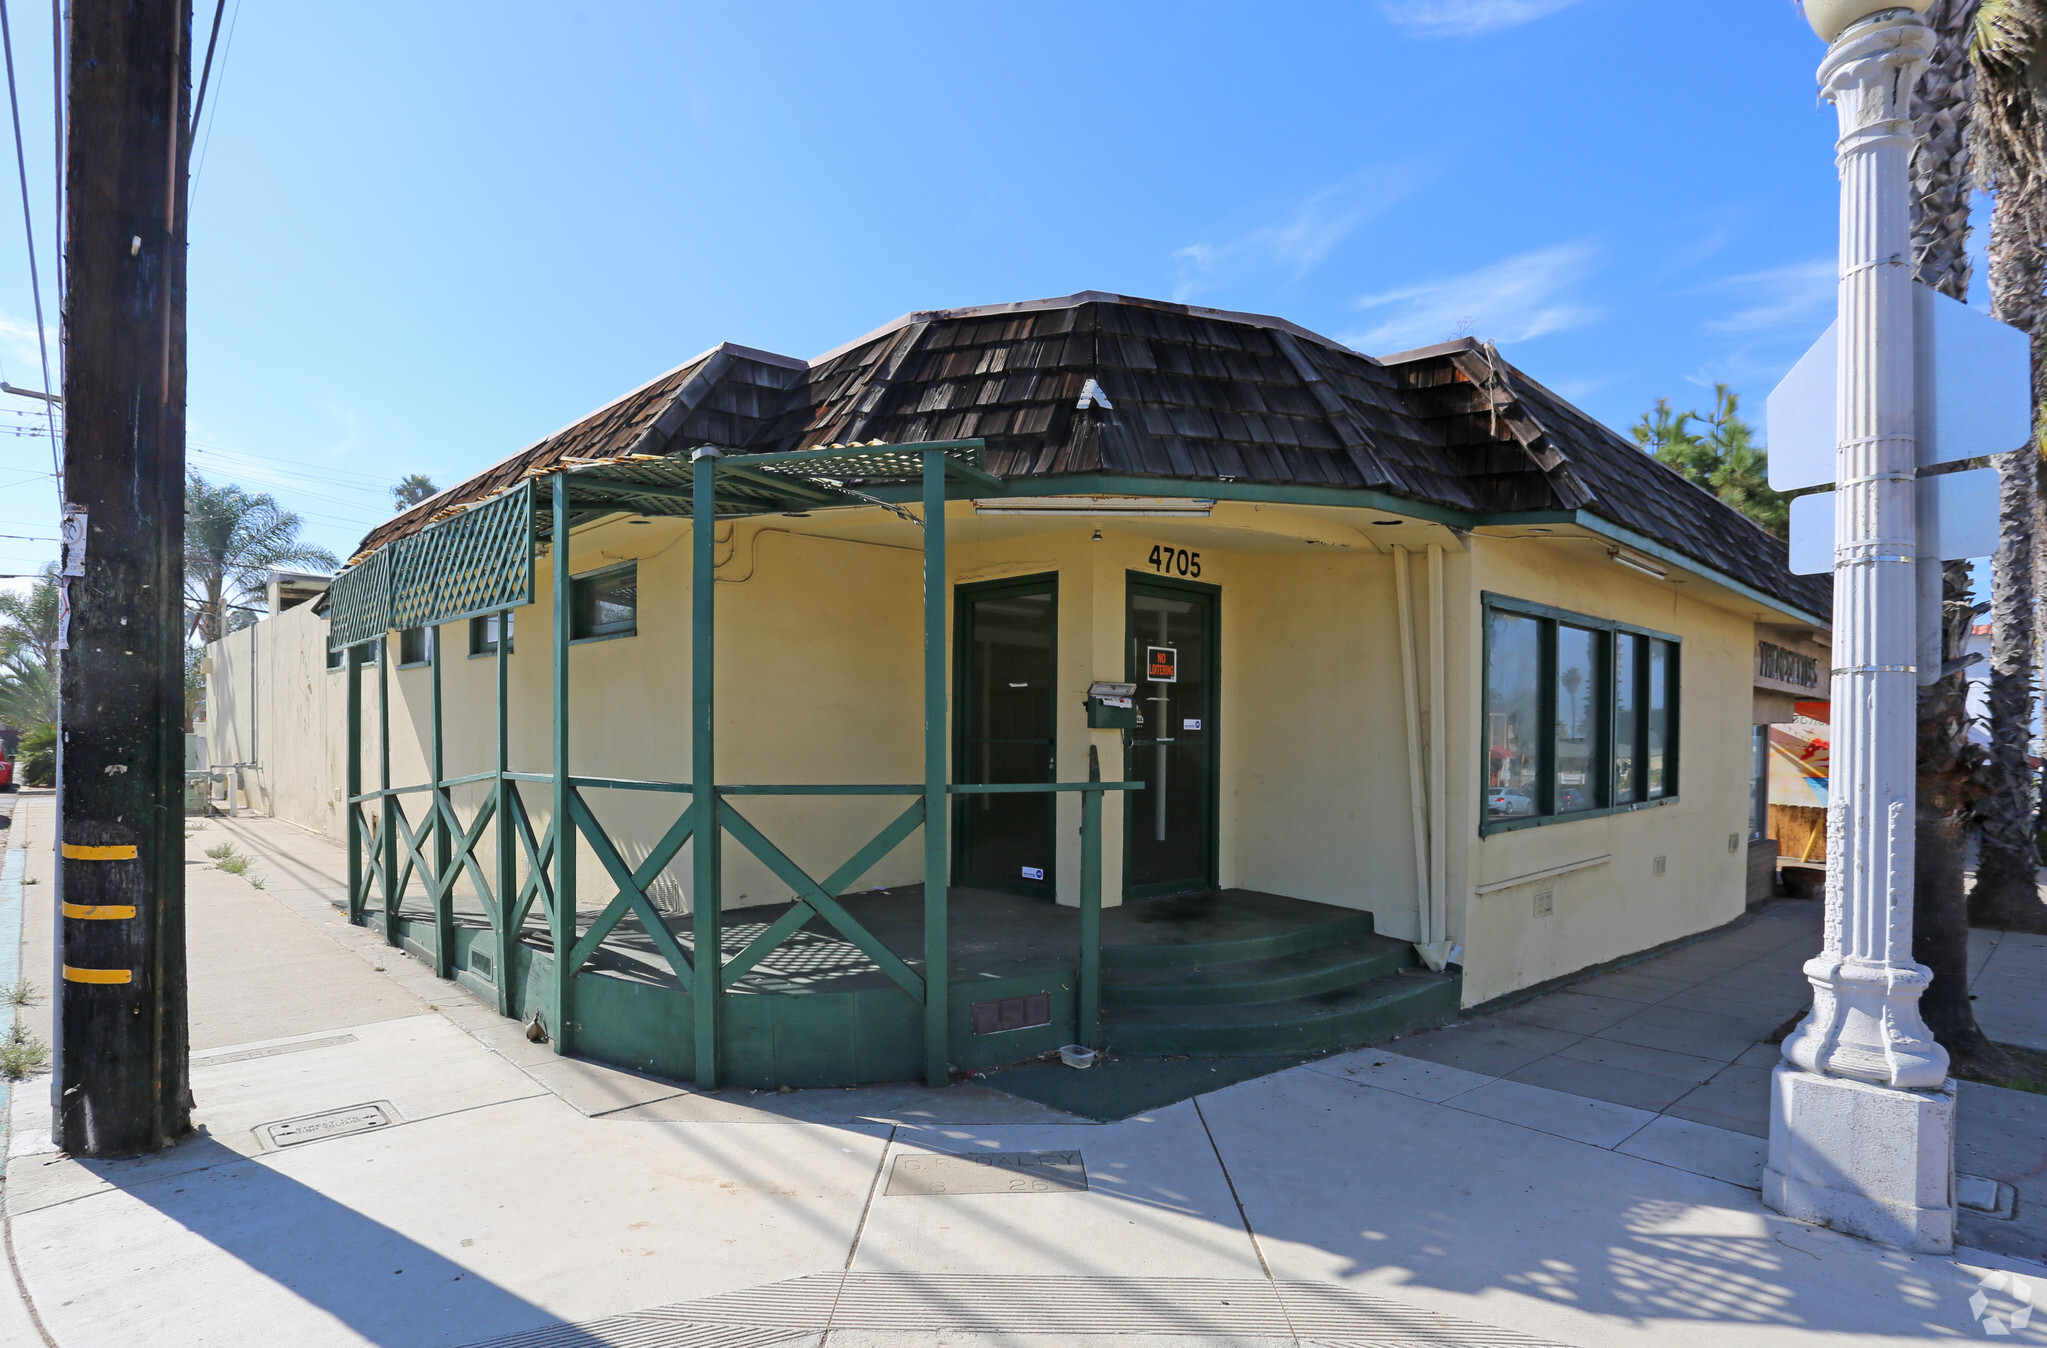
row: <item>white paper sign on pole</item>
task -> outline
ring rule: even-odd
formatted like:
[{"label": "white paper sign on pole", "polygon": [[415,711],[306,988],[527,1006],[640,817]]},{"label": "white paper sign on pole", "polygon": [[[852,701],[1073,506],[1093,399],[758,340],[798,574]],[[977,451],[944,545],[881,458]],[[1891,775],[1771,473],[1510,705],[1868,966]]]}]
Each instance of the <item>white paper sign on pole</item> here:
[{"label": "white paper sign on pole", "polygon": [[[1998,480],[1995,468],[1981,468],[1919,479],[1917,504],[1919,543],[1917,556],[1946,561],[1991,556],[1998,547]],[[1790,504],[1790,570],[1796,574],[1821,574],[1834,570],[1834,491],[1795,497]]]},{"label": "white paper sign on pole", "polygon": [[[1924,285],[1915,282],[1915,432],[1919,467],[2006,452],[2024,445],[2031,434],[2030,345],[2024,333]],[[1767,398],[1766,423],[1770,485],[1781,492],[1831,483],[1835,476],[1837,325],[1831,325]]]}]

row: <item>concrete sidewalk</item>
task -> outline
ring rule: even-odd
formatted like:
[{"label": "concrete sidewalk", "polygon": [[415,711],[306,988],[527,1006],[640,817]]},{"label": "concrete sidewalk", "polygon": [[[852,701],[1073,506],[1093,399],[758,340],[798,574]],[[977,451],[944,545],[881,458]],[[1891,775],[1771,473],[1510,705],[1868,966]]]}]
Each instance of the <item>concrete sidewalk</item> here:
[{"label": "concrete sidewalk", "polygon": [[[1911,1257],[1774,1216],[1756,1201],[1750,1133],[1687,1116],[1677,1106],[1710,1076],[1665,1102],[1624,1103],[1573,1092],[1565,1067],[1538,1084],[1525,1071],[1575,1045],[1633,1042],[1607,1033],[1635,1015],[1555,1031],[1542,1008],[1315,1062],[1124,1121],[1097,1125],[976,1086],[713,1094],[553,1056],[463,991],[336,917],[340,850],[274,820],[211,820],[192,850],[229,837],[255,856],[265,889],[201,864],[189,871],[197,1137],[162,1155],[116,1163],[76,1163],[49,1150],[47,1091],[17,1091],[3,1202],[21,1277],[53,1343],[468,1345],[810,1345],[1066,1345],[1085,1334],[1135,1348],[1236,1344],[1840,1344],[1971,1338],[1984,1332],[1970,1301],[1987,1272],[2019,1271],[2047,1307],[2047,1269],[2005,1256]],[[1520,1062],[1441,1061],[1505,1026],[1549,1029],[1567,1039]],[[1748,966],[1804,941],[1795,913],[1718,938]],[[28,845],[28,876],[48,884],[48,801],[28,801],[7,846]],[[352,1135],[276,1126],[324,1111],[373,1107],[387,1121]],[[48,919],[28,902],[26,967],[47,968]],[[20,1332],[0,1297],[0,1341],[35,1343]],[[2047,1343],[2047,1316],[2005,1339]],[[1990,1290],[1984,1314],[2015,1309],[2010,1290]]]}]

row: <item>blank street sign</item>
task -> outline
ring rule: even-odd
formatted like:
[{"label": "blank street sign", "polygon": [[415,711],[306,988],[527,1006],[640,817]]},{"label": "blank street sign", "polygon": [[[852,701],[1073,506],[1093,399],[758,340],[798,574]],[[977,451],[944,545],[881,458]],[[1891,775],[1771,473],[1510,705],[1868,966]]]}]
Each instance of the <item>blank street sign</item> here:
[{"label": "blank street sign", "polygon": [[[1998,545],[1998,480],[1995,468],[1981,468],[1918,479],[1918,508],[1919,555],[1944,560],[1956,560],[1993,555]],[[1798,575],[1824,573],[1833,570],[1835,492],[1828,491],[1794,498],[1790,504],[1790,570]]]},{"label": "blank street sign", "polygon": [[[2026,443],[2031,432],[2030,349],[2025,333],[1915,282],[1915,431],[1919,467],[2015,450]],[[1831,483],[1835,476],[1837,324],[1830,327],[1769,396],[1766,415],[1770,486],[1782,492]]]}]

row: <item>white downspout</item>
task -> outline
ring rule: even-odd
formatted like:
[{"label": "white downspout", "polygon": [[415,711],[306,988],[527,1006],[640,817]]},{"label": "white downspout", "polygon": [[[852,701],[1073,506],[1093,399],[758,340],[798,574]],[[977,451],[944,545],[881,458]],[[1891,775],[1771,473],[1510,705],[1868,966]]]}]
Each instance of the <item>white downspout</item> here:
[{"label": "white downspout", "polygon": [[1432,869],[1428,825],[1418,676],[1408,548],[1396,544],[1392,549],[1396,595],[1404,704],[1411,821],[1417,889],[1418,950],[1427,950],[1440,938],[1431,928],[1434,910],[1431,891]]},{"label": "white downspout", "polygon": [[1427,897],[1430,915],[1425,929],[1431,941],[1418,951],[1430,969],[1440,970],[1460,954],[1447,932],[1447,742],[1446,727],[1447,675],[1444,600],[1444,552],[1441,543],[1430,542],[1427,547],[1429,599],[1428,794],[1427,831],[1429,850],[1429,879]]}]

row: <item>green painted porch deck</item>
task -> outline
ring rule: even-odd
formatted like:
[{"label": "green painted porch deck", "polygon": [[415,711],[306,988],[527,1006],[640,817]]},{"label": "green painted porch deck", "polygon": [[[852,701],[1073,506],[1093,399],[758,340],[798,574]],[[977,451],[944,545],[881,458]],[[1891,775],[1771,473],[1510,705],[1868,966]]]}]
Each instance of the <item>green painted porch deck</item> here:
[{"label": "green painted porch deck", "polygon": [[[1375,933],[1371,913],[1249,890],[1234,889],[1136,900],[1103,911],[1102,1049],[1122,1055],[1235,1057],[1315,1053],[1373,1043],[1454,1017],[1458,1006],[1458,978],[1419,968],[1411,944]],[[726,1070],[735,1084],[798,1086],[915,1077],[918,1006],[860,950],[815,920],[728,988],[729,1023],[723,1035]],[[962,1070],[1027,1061],[1075,1040],[1079,912],[1038,899],[957,886],[949,892],[949,1059]],[[575,1052],[622,1065],[683,1076],[689,1049],[689,1000],[645,930],[628,919],[616,928],[580,973]],[[922,885],[845,895],[848,913],[921,975]],[[487,926],[457,910],[457,976],[481,990],[494,983]],[[729,959],[791,907],[763,905],[723,913],[722,944]],[[975,1003],[1034,998],[1037,1024],[976,1033]],[[530,921],[523,934],[518,985],[553,956],[545,925]],[[685,949],[691,944],[690,918],[674,913],[667,926]]]}]

